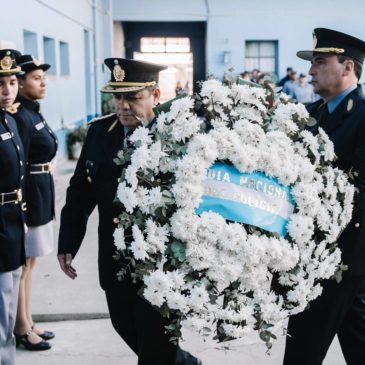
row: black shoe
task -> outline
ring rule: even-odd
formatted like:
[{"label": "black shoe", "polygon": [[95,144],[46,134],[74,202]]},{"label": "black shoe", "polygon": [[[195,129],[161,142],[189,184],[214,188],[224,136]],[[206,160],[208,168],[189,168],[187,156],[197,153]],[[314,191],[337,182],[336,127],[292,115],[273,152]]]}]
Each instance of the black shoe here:
[{"label": "black shoe", "polygon": [[[44,340],[48,341],[49,340],[53,339],[55,337],[55,333],[50,331],[45,331],[41,334],[36,334]],[[35,324],[33,324],[31,328],[33,329],[31,330],[34,330]]]},{"label": "black shoe", "polygon": [[47,350],[51,348],[51,346],[49,343],[42,339],[43,340],[38,343],[34,344],[29,341],[28,337],[32,331],[33,330],[29,330],[25,335],[19,335],[14,333],[16,340],[16,347],[18,347],[22,344],[27,350],[34,351],[42,351]]}]

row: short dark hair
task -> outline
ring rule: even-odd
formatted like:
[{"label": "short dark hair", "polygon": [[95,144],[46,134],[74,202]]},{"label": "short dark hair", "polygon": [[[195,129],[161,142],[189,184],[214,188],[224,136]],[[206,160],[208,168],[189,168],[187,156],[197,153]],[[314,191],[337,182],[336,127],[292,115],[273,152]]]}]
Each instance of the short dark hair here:
[{"label": "short dark hair", "polygon": [[354,63],[354,68],[355,76],[356,76],[358,80],[360,80],[362,72],[362,64],[358,61],[357,60],[352,58],[352,57],[341,55],[339,55],[338,58],[339,63],[343,63],[347,60],[352,60]]}]

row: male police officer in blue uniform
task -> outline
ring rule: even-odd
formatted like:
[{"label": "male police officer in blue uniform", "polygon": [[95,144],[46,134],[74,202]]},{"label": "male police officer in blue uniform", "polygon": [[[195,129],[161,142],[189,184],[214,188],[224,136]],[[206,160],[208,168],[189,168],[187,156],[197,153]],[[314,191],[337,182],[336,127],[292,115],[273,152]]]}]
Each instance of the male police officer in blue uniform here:
[{"label": "male police officer in blue uniform", "polygon": [[310,129],[316,134],[319,127],[323,128],[334,144],[335,153],[338,157],[334,165],[348,173],[356,189],[354,204],[353,218],[338,240],[342,253],[342,261],[349,267],[339,285],[333,280],[324,281],[322,295],[310,304],[310,308],[290,319],[284,361],[284,365],[321,365],[333,338],[337,333],[347,365],[365,365],[365,100],[358,82],[361,74],[365,53],[365,42],[346,34],[328,29],[320,28],[314,30],[314,49],[310,51],[300,51],[296,54],[301,58],[312,62],[309,72],[312,77],[314,90],[323,98],[307,107],[311,116],[317,119],[317,124]]},{"label": "male police officer in blue uniform", "polygon": [[20,55],[16,50],[0,50],[0,365],[15,365],[15,340],[13,334],[16,314],[20,268],[25,263],[24,240],[24,224],[22,208],[22,194],[21,187],[24,180],[25,168],[22,144],[18,132],[15,120],[6,112],[7,108],[11,107],[16,97],[18,89],[17,75],[21,73],[21,68],[16,65],[15,57]]},{"label": "male police officer in blue uniform", "polygon": [[75,172],[67,192],[66,203],[61,214],[61,223],[59,239],[59,260],[62,270],[73,280],[77,274],[71,263],[77,252],[85,235],[87,219],[97,204],[99,213],[99,273],[100,283],[105,292],[112,323],[116,330],[138,357],[138,365],[167,365],[184,364],[189,365],[202,364],[199,360],[171,343],[165,329],[167,322],[153,307],[136,293],[141,287],[133,283],[128,277],[118,282],[117,275],[119,267],[113,256],[115,252],[113,234],[118,222],[117,218],[122,208],[113,203],[123,166],[117,166],[113,161],[124,144],[127,135],[141,124],[152,125],[156,122],[153,108],[158,102],[160,95],[158,80],[159,73],[165,66],[132,60],[113,58],[108,58],[105,63],[111,71],[111,81],[101,91],[114,94],[114,98],[116,113],[99,119],[91,123]]}]

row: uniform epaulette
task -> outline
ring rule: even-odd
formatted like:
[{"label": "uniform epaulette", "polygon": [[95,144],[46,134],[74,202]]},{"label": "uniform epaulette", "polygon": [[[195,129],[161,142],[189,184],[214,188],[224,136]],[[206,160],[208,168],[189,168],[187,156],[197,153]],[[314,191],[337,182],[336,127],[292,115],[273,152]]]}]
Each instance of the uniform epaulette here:
[{"label": "uniform epaulette", "polygon": [[93,124],[93,123],[101,121],[104,121],[108,119],[112,116],[116,114],[115,113],[111,113],[111,114],[106,115],[96,118],[93,119],[86,124],[88,125]]},{"label": "uniform epaulette", "polygon": [[8,113],[9,112],[11,114],[15,114],[18,110],[19,106],[20,108],[21,103],[19,102],[12,104],[11,106],[6,109]]}]

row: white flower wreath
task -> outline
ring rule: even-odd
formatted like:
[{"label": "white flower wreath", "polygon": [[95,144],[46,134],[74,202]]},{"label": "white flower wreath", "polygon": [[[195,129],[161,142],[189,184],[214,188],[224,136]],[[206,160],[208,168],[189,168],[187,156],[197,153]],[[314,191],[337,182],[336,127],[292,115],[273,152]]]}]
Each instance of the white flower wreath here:
[{"label": "white flower wreath", "polygon": [[[345,174],[330,164],[335,158],[333,144],[322,129],[316,136],[304,129],[309,117],[304,105],[290,102],[285,94],[277,95],[269,89],[244,85],[224,85],[215,79],[203,82],[199,95],[174,100],[168,112],[159,114],[153,135],[147,128],[138,128],[131,137],[135,149],[120,151],[117,162],[126,165],[118,190],[117,196],[127,212],[121,215],[119,225],[114,234],[119,259],[130,264],[123,266],[120,275],[130,274],[144,284],[143,296],[171,319],[170,331],[173,340],[179,338],[181,324],[207,335],[214,335],[221,341],[244,336],[255,329],[268,346],[278,333],[283,332],[284,319],[305,309],[308,303],[321,293],[320,280],[332,277],[340,267],[341,253],[334,243],[351,218],[352,210],[353,189]],[[210,169],[222,163],[246,174],[258,172],[284,186],[289,187],[293,206],[286,225],[284,234],[280,235],[254,225],[226,220],[219,212],[198,209],[206,192]],[[266,195],[274,194],[262,188]],[[216,330],[211,326],[217,323]]]}]

